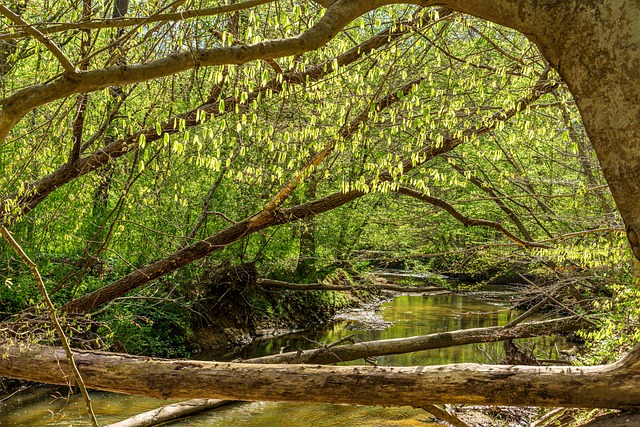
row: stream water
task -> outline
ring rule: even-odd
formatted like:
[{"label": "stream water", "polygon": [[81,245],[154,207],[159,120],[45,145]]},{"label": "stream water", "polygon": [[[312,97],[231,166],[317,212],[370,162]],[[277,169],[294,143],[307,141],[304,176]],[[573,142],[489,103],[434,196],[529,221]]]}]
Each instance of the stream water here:
[{"label": "stream water", "polygon": [[[417,296],[399,296],[381,306],[375,315],[368,313],[347,313],[344,320],[340,320],[313,331],[259,341],[226,358],[231,359],[238,357],[250,358],[279,352],[282,347],[287,351],[317,347],[319,343],[326,344],[350,335],[355,339],[364,341],[402,337],[471,328],[504,325],[517,316],[519,312],[461,295],[449,294],[429,297]],[[316,426],[346,427],[369,426],[420,426],[427,427],[439,425],[431,422],[431,417],[426,411],[407,408],[388,408],[258,402],[234,405],[217,411],[170,424],[191,427],[200,426],[293,427]],[[82,400],[75,395],[68,399],[64,395],[41,398],[32,403],[6,408],[0,405],[0,426],[88,426]],[[475,344],[444,349],[381,357],[376,361],[380,365],[423,365],[467,362],[496,363],[500,358],[502,344]],[[166,404],[163,400],[96,392],[91,394],[95,412],[102,426]],[[556,347],[567,348],[564,338],[553,336],[527,340],[523,345],[535,345],[538,351],[551,351]],[[348,363],[363,364],[362,360]],[[542,358],[552,357],[543,353]]]}]

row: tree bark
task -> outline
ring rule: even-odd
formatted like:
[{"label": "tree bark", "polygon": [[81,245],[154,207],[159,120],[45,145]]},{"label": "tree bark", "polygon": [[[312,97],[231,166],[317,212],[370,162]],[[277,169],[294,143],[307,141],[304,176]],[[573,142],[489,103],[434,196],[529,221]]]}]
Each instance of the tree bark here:
[{"label": "tree bark", "polygon": [[[88,386],[96,389],[168,399],[193,398],[344,404],[421,407],[426,404],[451,403],[490,405],[549,406],[596,408],[623,408],[640,406],[640,367],[636,350],[625,358],[611,365],[595,366],[547,367],[508,365],[459,364],[438,366],[393,367],[297,365],[270,365],[158,359],[97,352],[75,352],[74,357]],[[62,349],[34,345],[30,347],[5,346],[0,361],[0,375],[55,384],[67,384],[70,376]]]},{"label": "tree bark", "polygon": [[[456,345],[531,337],[531,336],[576,330],[586,324],[577,318],[565,318],[527,324],[508,330],[503,327],[480,328],[433,334],[426,336],[358,343],[353,345],[329,346],[300,352],[293,352],[249,359],[242,363],[274,364],[283,363],[330,363],[353,360],[366,357],[417,351],[438,348],[444,348]],[[106,427],[147,427],[208,411],[239,402],[235,401],[210,399],[193,399],[175,404],[167,405],[132,417]],[[459,421],[446,411],[433,405],[424,405],[425,410],[454,425]]]},{"label": "tree bark", "polygon": [[148,427],[163,424],[172,421],[206,412],[233,404],[243,402],[214,399],[193,399],[190,400],[160,407],[137,415],[119,422],[105,426],[108,427]]},{"label": "tree bark", "polygon": [[420,336],[363,342],[353,344],[319,348],[297,352],[291,352],[255,358],[246,361],[252,363],[285,364],[301,363],[314,364],[327,364],[355,360],[368,357],[408,353],[433,349],[439,349],[468,344],[487,342],[493,342],[573,331],[578,330],[589,323],[577,317],[570,317],[524,324],[507,329],[500,326],[481,328],[476,328],[438,333]]}]

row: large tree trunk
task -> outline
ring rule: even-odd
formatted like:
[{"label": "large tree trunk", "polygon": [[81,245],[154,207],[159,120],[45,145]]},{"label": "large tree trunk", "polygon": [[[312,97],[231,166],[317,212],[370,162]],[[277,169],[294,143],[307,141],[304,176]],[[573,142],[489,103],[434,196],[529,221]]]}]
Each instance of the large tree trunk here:
[{"label": "large tree trunk", "polygon": [[[586,323],[581,319],[574,317],[525,324],[512,328],[498,327],[478,328],[420,336],[358,343],[351,345],[328,346],[299,352],[293,352],[250,359],[243,362],[247,363],[275,364],[282,363],[329,363],[354,360],[366,357],[391,354],[396,354],[473,343],[499,341],[574,330],[578,329]],[[228,400],[208,399],[194,399],[174,404],[166,405],[110,425],[107,427],[148,427],[241,402]],[[464,425],[444,410],[432,405],[425,405],[424,409],[454,425]]]},{"label": "large tree trunk", "polygon": [[[640,406],[640,368],[637,357],[631,356],[611,365],[588,367],[550,367],[462,364],[438,366],[392,367],[251,364],[179,360],[166,360],[96,352],[75,352],[74,357],[87,386],[103,390],[161,398],[207,398],[241,400],[304,402],[342,404],[422,407],[426,404],[449,403],[496,405],[552,406],[598,408],[619,408]],[[63,350],[36,345],[26,348],[11,346],[5,347],[0,362],[0,375],[55,384],[68,384],[70,377]]]},{"label": "large tree trunk", "polygon": [[618,208],[626,224],[629,241],[635,257],[640,259],[640,15],[640,3],[636,1],[619,1],[608,1],[606,6],[600,2],[590,3],[589,8],[583,8],[579,24],[565,25],[560,32],[553,32],[553,47],[549,48],[547,55],[570,88],[580,110],[587,132],[594,147]]}]

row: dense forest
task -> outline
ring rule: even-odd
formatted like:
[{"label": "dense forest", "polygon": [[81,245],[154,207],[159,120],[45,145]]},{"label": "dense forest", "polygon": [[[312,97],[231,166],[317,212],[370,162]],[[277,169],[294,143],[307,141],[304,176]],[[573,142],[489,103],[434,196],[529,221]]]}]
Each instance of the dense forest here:
[{"label": "dense forest", "polygon": [[[599,393],[611,381],[636,385],[637,353],[619,359],[640,341],[638,295],[633,266],[639,253],[637,191],[640,123],[638,31],[632,32],[640,10],[636,2],[620,0],[573,6],[544,2],[419,1],[402,4],[392,1],[289,1],[255,0],[225,4],[191,1],[112,2],[31,0],[0,5],[0,165],[1,275],[0,296],[0,376],[59,384],[152,396],[420,406],[456,425],[436,403],[461,403],[616,408],[639,405],[639,393]],[[500,339],[578,329],[581,352],[570,375],[513,359],[519,374],[498,381],[482,366],[460,372],[451,367],[452,386],[427,368],[405,391],[402,384],[413,368],[361,368],[370,387],[391,387],[374,398],[354,392],[359,380],[348,367],[288,367],[283,360],[255,381],[257,365],[229,364],[229,372],[183,370],[181,379],[171,374],[174,361],[157,359],[158,366],[148,367],[140,356],[182,358],[251,341],[258,328],[303,328],[328,321],[338,310],[378,299],[382,292],[463,291],[489,283],[518,286],[513,305],[554,318],[573,316],[570,327],[547,326]],[[428,274],[427,289],[381,282],[374,273],[386,269]],[[498,396],[497,390],[511,385],[522,391]],[[325,380],[329,369],[343,374],[340,380]],[[67,357],[63,378],[55,364]]]}]

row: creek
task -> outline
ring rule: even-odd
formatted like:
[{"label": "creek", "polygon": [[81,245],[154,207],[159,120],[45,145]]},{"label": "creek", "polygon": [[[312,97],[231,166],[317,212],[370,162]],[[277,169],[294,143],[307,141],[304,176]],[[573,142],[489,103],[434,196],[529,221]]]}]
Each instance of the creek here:
[{"label": "creek", "polygon": [[[365,341],[413,336],[453,330],[504,325],[521,313],[508,309],[506,305],[486,302],[469,296],[446,294],[428,297],[418,296],[398,296],[380,306],[377,311],[354,311],[346,313],[336,321],[315,330],[268,339],[261,339],[233,354],[228,355],[225,360],[256,357],[277,353],[285,346],[285,351],[312,348],[350,336],[355,340]],[[191,427],[199,426],[292,427],[317,426],[345,427],[372,426],[442,426],[432,422],[430,414],[420,409],[341,406],[331,405],[258,402],[234,405],[167,425]],[[89,426],[81,396],[74,395],[70,398],[54,395],[8,409],[0,406],[0,426]],[[501,356],[502,343],[475,344],[408,354],[378,357],[376,363],[380,365],[407,366],[470,362],[485,363],[497,363]],[[168,401],[93,391],[92,400],[96,414],[102,426],[166,404]],[[535,345],[540,358],[550,358],[556,347],[563,348],[570,347],[562,337],[552,336],[516,341],[521,347]],[[361,359],[348,364],[364,364]]]}]

